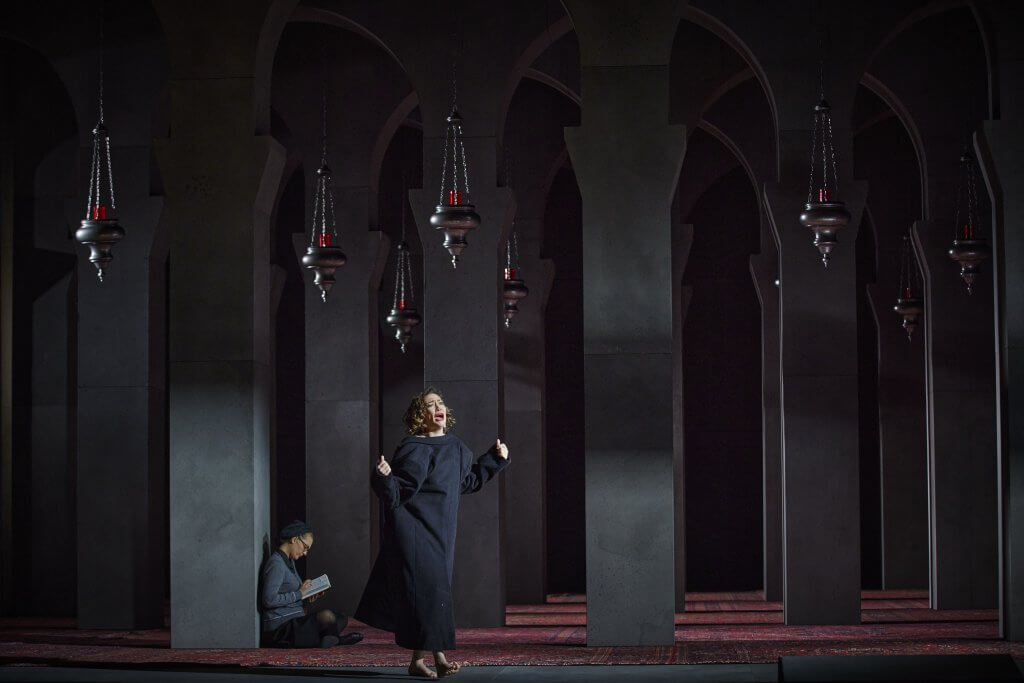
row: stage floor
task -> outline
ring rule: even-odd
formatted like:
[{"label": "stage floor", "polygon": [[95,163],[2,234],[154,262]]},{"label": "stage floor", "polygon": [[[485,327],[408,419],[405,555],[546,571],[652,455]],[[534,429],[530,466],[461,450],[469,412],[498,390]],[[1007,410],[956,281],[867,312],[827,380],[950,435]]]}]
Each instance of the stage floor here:
[{"label": "stage floor", "polygon": [[[675,645],[659,647],[586,647],[586,614],[582,596],[550,596],[545,605],[509,605],[505,627],[458,629],[456,660],[474,666],[591,665],[773,664],[782,656],[823,655],[899,655],[1004,654],[1024,658],[1024,644],[999,640],[996,610],[939,611],[928,609],[925,591],[865,591],[862,600],[862,624],[850,626],[787,626],[782,623],[781,603],[765,602],[759,593],[687,594],[687,612],[676,615]],[[408,652],[394,645],[391,635],[353,622],[348,630],[362,630],[366,639],[357,645],[324,650],[220,649],[171,649],[169,629],[134,631],[77,630],[73,620],[35,619],[0,619],[0,664],[31,664],[72,666],[137,665],[159,667],[323,667],[342,668],[401,667],[407,664]]]}]

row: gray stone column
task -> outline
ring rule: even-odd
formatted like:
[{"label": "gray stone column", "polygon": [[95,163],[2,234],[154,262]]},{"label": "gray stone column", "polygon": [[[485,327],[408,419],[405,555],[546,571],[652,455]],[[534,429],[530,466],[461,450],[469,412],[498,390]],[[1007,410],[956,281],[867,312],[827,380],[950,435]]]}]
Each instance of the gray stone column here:
[{"label": "gray stone column", "polygon": [[674,642],[674,601],[673,388],[672,384],[673,330],[671,204],[685,148],[685,126],[668,125],[669,52],[678,17],[672,2],[645,3],[642,8],[607,2],[567,2],[581,45],[583,103],[579,128],[566,128],[566,139],[583,200],[584,369],[586,436],[586,489],[588,645],[665,645]]},{"label": "gray stone column", "polygon": [[[924,332],[919,326],[910,341],[893,309],[899,285],[898,273],[879,264],[879,284],[868,285],[869,298],[878,324],[879,369],[878,376],[881,486],[882,585],[884,589],[921,588],[928,583],[927,450],[925,414],[924,359]],[[890,249],[885,260],[899,262],[898,249],[895,254]],[[897,226],[884,226],[893,230]],[[890,239],[890,247],[896,243]]]},{"label": "gray stone column", "polygon": [[762,384],[763,541],[764,550],[763,571],[763,588],[766,601],[781,601],[783,596],[782,468],[781,397],[780,321],[779,312],[779,268],[778,249],[762,212],[761,227],[761,253],[750,257],[750,270],[761,306]]},{"label": "gray stone column", "polygon": [[1024,389],[1024,236],[1020,229],[1024,216],[1024,125],[1024,104],[1016,90],[1024,65],[1018,40],[1022,23],[1019,12],[1015,17],[1005,16],[1007,32],[998,43],[1002,57],[998,65],[1006,99],[1002,103],[1000,120],[986,122],[977,136],[976,144],[992,203],[993,239],[992,261],[997,332],[995,340],[998,420],[1000,553],[999,622],[1002,635],[1009,640],[1024,641],[1024,563],[1019,552],[1024,545]]},{"label": "gray stone column", "polygon": [[992,205],[992,264],[996,320],[996,414],[998,419],[1000,560],[999,573],[999,623],[1001,634],[1009,640],[1024,640],[1024,564],[1020,552],[1024,545],[1024,381],[1024,236],[1020,229],[1024,216],[1024,102],[1019,85],[1024,74],[1024,54],[1020,40],[1024,24],[1024,12],[1019,5],[1006,4],[992,8],[998,58],[999,119],[985,122],[975,141]]},{"label": "gray stone column", "polygon": [[[118,204],[116,213],[127,235],[113,250],[114,258],[100,283],[84,249],[78,247],[78,363],[77,436],[78,618],[80,627],[132,629],[162,626],[165,591],[166,451],[165,398],[166,238],[161,224],[162,198],[149,196],[150,147],[113,147],[112,151]],[[67,214],[73,229],[85,214],[83,197]],[[80,165],[87,169],[91,151],[87,146],[80,153]],[[110,548],[120,549],[113,557]]]},{"label": "gray stone column", "polygon": [[1018,3],[1004,3],[989,8],[991,25],[995,26],[999,101],[998,120],[986,121],[974,140],[992,204],[993,284],[996,321],[996,404],[998,421],[1000,554],[999,600],[1001,633],[1007,640],[1024,641],[1024,561],[1020,558],[1024,544],[1024,236],[1020,228],[1024,220],[1024,102],[1019,85],[1024,74],[1024,53],[1020,39],[1024,24],[1024,8]]},{"label": "gray stone column", "polygon": [[[684,361],[683,331],[694,287],[681,285],[693,240],[693,224],[676,224],[673,220],[672,241],[672,299],[673,319],[672,329],[673,345],[673,471],[674,549],[675,611],[681,613],[685,611],[686,567],[686,497],[685,456]],[[673,217],[679,217],[679,211],[673,206]]]},{"label": "gray stone column", "polygon": [[[507,555],[514,560],[514,570],[507,575],[507,600],[511,603],[540,604],[546,600],[546,498],[548,494],[545,473],[545,359],[544,330],[546,301],[554,278],[554,266],[550,260],[540,258],[540,236],[542,220],[517,221],[519,236],[520,272],[530,290],[529,296],[520,303],[519,311],[504,334],[505,390],[505,430],[517,445],[516,467],[506,471],[506,495]],[[536,237],[524,239],[528,235]]]},{"label": "gray stone column", "polygon": [[931,560],[930,589],[932,607],[939,609],[972,609],[993,607],[997,601],[997,504],[991,491],[996,482],[995,405],[992,332],[993,299],[990,280],[982,277],[975,281],[973,297],[967,294],[960,280],[958,267],[946,254],[952,243],[952,226],[945,221],[914,223],[926,289],[925,305],[927,413],[928,421]]},{"label": "gray stone column", "polygon": [[[840,194],[852,216],[848,226],[842,230],[828,269],[824,269],[810,231],[798,222],[807,194],[807,152],[811,137],[811,108],[816,93],[791,86],[786,88],[787,106],[780,114],[782,182],[765,186],[765,203],[779,243],[779,292],[782,413],[783,596],[786,624],[855,624],[860,622],[860,572],[857,326],[855,278],[855,244],[866,194],[865,184],[847,180],[841,185]],[[831,89],[832,123],[839,159],[850,159],[849,119],[856,79],[836,68],[839,75]],[[810,81],[807,73],[778,73],[779,80]]]},{"label": "gray stone column", "polygon": [[[783,589],[786,624],[860,623],[859,462],[858,440],[855,263],[854,245],[866,193],[863,184],[845,183],[841,194],[853,218],[842,232],[828,269],[824,269],[809,230],[797,221],[806,197],[806,181],[792,177],[789,182],[766,185],[767,206],[780,243],[779,298],[781,345],[782,419]],[[804,156],[811,132],[806,129],[789,141],[789,154]],[[841,110],[832,120],[838,137],[847,135],[846,111]]]},{"label": "gray stone column", "polygon": [[[367,484],[371,463],[379,454],[377,345],[378,308],[377,296],[382,270],[389,251],[389,240],[380,232],[366,230],[368,201],[366,187],[336,188],[336,209],[342,248],[349,260],[334,274],[337,280],[327,302],[323,302],[308,270],[305,274],[306,378],[306,499],[307,519],[317,534],[317,547],[307,560],[307,573],[311,578],[327,572],[333,586],[328,598],[343,613],[350,614],[359,602],[374,558],[371,554],[371,512],[376,500]],[[294,236],[297,255],[300,259],[310,241],[308,233]]]},{"label": "gray stone column", "polygon": [[[265,76],[256,66],[270,63],[256,49],[271,50],[280,27],[264,26],[266,5],[257,8],[226,0],[182,7],[173,2],[155,2],[167,32],[171,59],[172,137],[157,141],[157,159],[166,190],[170,256],[170,419],[171,641],[173,647],[253,647],[258,643],[259,629],[256,599],[258,573],[265,549],[269,546],[269,354],[270,310],[269,217],[286,156],[282,147],[269,136],[253,134],[269,124]],[[247,17],[223,30],[226,13]]]}]

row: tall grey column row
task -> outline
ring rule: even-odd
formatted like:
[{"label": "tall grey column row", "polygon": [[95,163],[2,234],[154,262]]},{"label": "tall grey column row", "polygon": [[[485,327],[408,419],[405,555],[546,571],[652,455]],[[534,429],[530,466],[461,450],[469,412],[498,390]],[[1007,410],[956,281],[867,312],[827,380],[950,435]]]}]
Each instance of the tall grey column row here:
[{"label": "tall grey column row", "polygon": [[678,17],[673,2],[646,3],[642,9],[611,2],[566,2],[580,40],[583,102],[579,128],[566,128],[566,140],[583,200],[584,361],[586,448],[587,645],[649,645],[674,643],[674,535],[672,373],[672,311],[671,204],[685,148],[685,126],[668,125],[668,62]]},{"label": "tall grey column row", "polygon": [[[934,609],[992,608],[997,603],[997,510],[992,491],[996,484],[995,388],[991,281],[984,277],[977,278],[970,296],[959,278],[959,267],[948,255],[954,236],[960,154],[984,114],[985,90],[974,72],[967,71],[968,62],[953,53],[937,56],[928,72],[922,75],[912,54],[889,59],[874,72],[910,116],[923,149],[918,150],[925,162],[920,170],[924,186],[921,219],[912,225],[915,243],[924,277],[925,311],[920,331],[925,353],[925,395],[928,465],[930,599]],[[948,92],[945,102],[935,96],[950,81],[976,84],[967,94]]]}]

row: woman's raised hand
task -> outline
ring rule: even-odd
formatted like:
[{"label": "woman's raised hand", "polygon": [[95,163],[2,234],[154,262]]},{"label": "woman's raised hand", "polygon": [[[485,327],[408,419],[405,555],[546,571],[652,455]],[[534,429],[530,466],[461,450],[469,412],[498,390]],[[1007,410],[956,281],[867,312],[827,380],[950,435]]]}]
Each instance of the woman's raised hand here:
[{"label": "woman's raised hand", "polygon": [[509,455],[508,447],[498,439],[496,439],[496,447],[497,453],[501,459],[508,459]]},{"label": "woman's raised hand", "polygon": [[382,454],[379,461],[376,466],[376,471],[379,475],[384,476],[390,475],[391,471],[391,467],[386,461]]}]

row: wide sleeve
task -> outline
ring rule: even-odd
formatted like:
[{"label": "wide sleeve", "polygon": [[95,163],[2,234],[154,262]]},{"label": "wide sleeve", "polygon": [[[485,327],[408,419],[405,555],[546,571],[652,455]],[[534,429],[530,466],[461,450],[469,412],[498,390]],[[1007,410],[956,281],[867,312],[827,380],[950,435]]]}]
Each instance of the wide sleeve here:
[{"label": "wide sleeve", "polygon": [[374,469],[371,475],[371,486],[388,510],[394,510],[404,504],[416,494],[429,474],[433,464],[434,449],[424,444],[410,443],[399,448],[391,463],[391,474],[383,477]]},{"label": "wide sleeve", "polygon": [[297,591],[280,591],[281,586],[289,572],[280,556],[273,554],[263,566],[263,576],[260,600],[263,609],[268,609],[285,606],[301,600],[301,593]]},{"label": "wide sleeve", "polygon": [[474,493],[478,491],[490,480],[505,468],[508,464],[508,458],[502,458],[498,455],[496,446],[492,446],[489,450],[482,455],[470,468],[462,482],[461,491],[464,494]]}]

